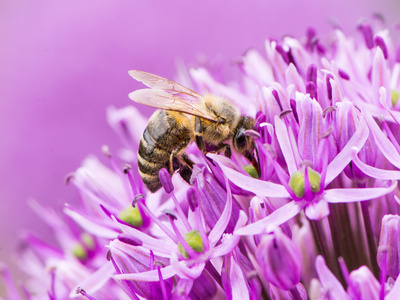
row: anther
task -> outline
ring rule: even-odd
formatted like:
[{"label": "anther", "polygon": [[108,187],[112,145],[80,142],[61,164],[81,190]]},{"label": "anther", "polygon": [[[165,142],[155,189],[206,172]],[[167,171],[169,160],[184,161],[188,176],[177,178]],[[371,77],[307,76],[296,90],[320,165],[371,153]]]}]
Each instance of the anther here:
[{"label": "anther", "polygon": [[166,192],[169,194],[174,191],[174,187],[172,183],[171,176],[168,171],[164,168],[159,171],[159,178],[162,185]]},{"label": "anther", "polygon": [[142,241],[130,235],[125,233],[122,233],[117,236],[118,240],[124,243],[134,246],[140,246],[144,243]]},{"label": "anther", "polygon": [[128,171],[132,169],[131,165],[129,164],[125,164],[124,167],[123,171],[126,175],[128,172]]},{"label": "anther", "polygon": [[170,210],[166,210],[168,209],[162,211],[162,212],[172,219],[175,220],[177,220],[177,218],[175,214]]},{"label": "anther", "polygon": [[108,262],[109,260],[110,262],[111,258],[112,255],[110,250],[108,250],[106,254],[106,258]]},{"label": "anther", "polygon": [[145,199],[145,196],[142,194],[137,194],[132,201],[132,207],[136,207],[136,204],[139,200],[144,199]]},{"label": "anther", "polygon": [[68,174],[67,174],[64,180],[67,185],[72,181],[70,180],[73,180],[75,174],[72,172]]},{"label": "anther", "polygon": [[292,113],[292,109],[288,109],[286,110],[281,112],[279,116],[280,119],[281,117],[281,119],[288,115],[288,114]]},{"label": "anther", "polygon": [[104,154],[108,157],[111,157],[112,156],[108,146],[107,145],[103,145],[101,149],[103,153]]}]

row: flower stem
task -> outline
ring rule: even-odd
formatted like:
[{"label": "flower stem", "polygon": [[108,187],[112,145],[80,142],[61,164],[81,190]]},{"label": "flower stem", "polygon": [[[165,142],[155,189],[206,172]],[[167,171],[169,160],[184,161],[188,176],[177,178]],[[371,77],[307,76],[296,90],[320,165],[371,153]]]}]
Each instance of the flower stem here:
[{"label": "flower stem", "polygon": [[375,277],[379,279],[379,267],[378,267],[376,259],[377,255],[377,249],[373,233],[371,221],[370,217],[368,204],[370,204],[366,201],[363,201],[360,203],[364,221],[364,225],[366,233],[370,257],[371,269]]},{"label": "flower stem", "polygon": [[328,267],[332,270],[334,270],[333,267],[331,258],[328,251],[328,247],[326,243],[326,239],[321,225],[320,221],[317,221],[311,220],[311,227],[314,238],[316,242],[317,249],[318,251],[324,258]]}]

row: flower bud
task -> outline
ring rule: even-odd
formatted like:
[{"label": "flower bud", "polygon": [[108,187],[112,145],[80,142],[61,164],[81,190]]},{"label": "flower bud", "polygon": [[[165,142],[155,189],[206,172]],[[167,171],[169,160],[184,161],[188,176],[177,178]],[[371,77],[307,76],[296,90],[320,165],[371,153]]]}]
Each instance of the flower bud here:
[{"label": "flower bud", "polygon": [[290,290],[299,283],[301,275],[301,268],[302,270],[300,253],[295,245],[286,235],[282,233],[281,229],[278,226],[273,232],[263,237],[256,251],[256,258],[262,269],[265,277],[273,284],[283,290]]},{"label": "flower bud", "polygon": [[[206,224],[211,228],[213,228],[220,218],[225,206],[227,197],[227,193],[225,188],[220,185],[220,184],[210,172],[206,170],[201,171],[203,172],[197,172],[195,176],[195,187],[198,193],[198,197],[199,205],[204,216]],[[240,207],[236,201],[233,201],[232,206],[232,213],[228,224],[225,231],[227,233],[232,233],[234,229],[239,216]]]},{"label": "flower bud", "polygon": [[[109,244],[110,258],[116,270],[116,274],[121,274],[138,273],[153,270],[156,263],[163,264],[168,264],[168,260],[162,257],[152,256],[148,250],[146,250],[142,247],[133,246],[116,239]],[[137,299],[138,296],[147,299],[163,299],[162,287],[160,282],[152,282],[128,280],[121,280],[121,287],[130,298]],[[167,294],[170,294],[173,286],[173,282],[171,278],[164,280],[166,291],[167,289]]]},{"label": "flower bud", "polygon": [[[289,182],[289,185],[292,190],[298,198],[300,198],[304,196],[305,188],[305,179],[304,170],[300,170],[295,172],[291,174]],[[320,191],[321,176],[320,174],[309,167],[307,167],[308,176],[312,193],[316,193]]]},{"label": "flower bud", "polygon": [[[360,120],[362,117],[360,111],[354,107],[352,103],[348,101],[344,101],[340,103],[337,103],[336,118],[336,128],[338,139],[339,151],[343,149],[361,124]],[[376,159],[376,148],[375,141],[370,131],[370,135],[358,154],[359,158],[365,163],[369,165],[374,166]],[[351,179],[362,184],[368,178],[354,163],[350,163],[344,170],[345,174]]]},{"label": "flower bud", "polygon": [[378,250],[377,257],[377,261],[381,271],[391,277],[395,278],[399,275],[400,269],[400,216],[396,215],[385,215],[382,220],[382,224]]},{"label": "flower bud", "polygon": [[[185,240],[188,244],[195,252],[200,253],[204,251],[204,245],[200,234],[198,230],[190,230],[185,236]],[[178,244],[178,250],[181,255],[188,260],[189,256],[189,255],[185,250],[180,242]]]},{"label": "flower bud", "polygon": [[362,266],[356,270],[355,270],[350,273],[348,285],[349,284],[348,293],[352,299],[357,299],[370,300],[379,299],[380,285],[370,270],[366,266]]}]

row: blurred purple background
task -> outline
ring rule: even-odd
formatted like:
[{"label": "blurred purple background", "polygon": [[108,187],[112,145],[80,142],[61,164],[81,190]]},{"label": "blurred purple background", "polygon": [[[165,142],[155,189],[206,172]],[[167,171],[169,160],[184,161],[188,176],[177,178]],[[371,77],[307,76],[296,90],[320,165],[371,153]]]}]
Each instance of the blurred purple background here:
[{"label": "blurred purple background", "polygon": [[188,63],[195,62],[201,56],[214,60],[232,61],[251,47],[262,49],[264,40],[269,37],[280,38],[284,33],[303,38],[308,26],[314,26],[320,36],[329,33],[332,27],[328,21],[334,19],[346,33],[354,33],[358,21],[377,12],[384,16],[389,27],[393,27],[400,7],[395,0],[340,0],[332,1],[310,0],[265,0],[195,1],[143,1],[121,0],[116,1],[92,0],[78,1],[0,0],[0,223],[0,261],[12,262],[19,232],[26,227],[44,237],[50,233],[41,220],[26,205],[26,201],[30,196],[47,205],[60,209],[64,202],[74,203],[78,197],[74,187],[64,185],[64,179],[66,174],[76,169],[87,155],[92,153],[101,156],[101,145],[106,144],[115,152],[121,144],[106,122],[106,108],[112,104],[118,108],[132,104],[127,94],[140,86],[126,74],[131,69],[145,70],[169,78],[173,78],[177,57]]}]

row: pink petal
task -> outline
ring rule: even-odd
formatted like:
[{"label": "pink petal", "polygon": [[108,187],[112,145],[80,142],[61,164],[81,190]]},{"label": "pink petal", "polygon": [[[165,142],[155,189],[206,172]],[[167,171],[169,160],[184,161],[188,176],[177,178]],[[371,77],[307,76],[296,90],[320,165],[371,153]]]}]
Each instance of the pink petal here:
[{"label": "pink petal", "polygon": [[[128,280],[143,281],[148,282],[159,281],[159,275],[158,270],[153,270],[149,271],[137,273],[123,274],[118,274],[111,276],[115,279],[118,280]],[[177,273],[171,265],[160,269],[162,276],[163,280],[173,277]]]},{"label": "pink petal", "polygon": [[76,291],[78,287],[82,288],[89,294],[93,294],[101,288],[102,288],[116,271],[112,263],[110,262],[106,262],[102,267],[93,273],[86,279],[78,285],[71,290],[69,297],[74,298],[78,296],[76,292]]},{"label": "pink petal", "polygon": [[308,204],[305,208],[305,213],[308,219],[313,220],[320,220],[329,215],[330,211],[329,210],[328,203],[322,199],[319,201]]},{"label": "pink petal", "polygon": [[270,182],[258,180],[251,177],[243,174],[228,167],[226,163],[227,158],[214,154],[206,154],[215,161],[219,165],[230,181],[239,187],[243,189],[251,192],[261,197],[267,197],[286,198],[290,197],[289,193],[286,190],[282,185],[277,184]]},{"label": "pink petal", "polygon": [[383,196],[393,191],[397,186],[397,181],[394,181],[390,187],[385,188],[381,187],[375,188],[365,188],[333,189],[325,190],[322,195],[325,200],[330,203],[345,203],[361,201],[369,200]]},{"label": "pink petal", "polygon": [[399,299],[400,291],[400,276],[398,276],[392,288],[389,293],[385,296],[385,300],[397,300]]},{"label": "pink petal", "polygon": [[205,262],[203,261],[198,262],[194,262],[190,260],[185,260],[179,261],[177,256],[175,252],[171,254],[171,265],[174,269],[176,273],[180,278],[187,279],[195,279],[199,277],[203,271],[205,266]]},{"label": "pink petal", "polygon": [[388,180],[400,180],[400,171],[390,170],[379,169],[366,164],[359,159],[357,154],[359,150],[358,148],[354,147],[353,146],[351,156],[353,161],[358,168],[364,173],[369,176],[374,178]]},{"label": "pink petal", "polygon": [[352,148],[355,147],[361,149],[367,139],[369,135],[369,131],[365,121],[363,118],[360,118],[360,122],[359,126],[344,148],[341,150],[329,164],[327,168],[325,183],[325,187],[329,185],[329,183],[335,179],[351,161],[351,156]]},{"label": "pink petal", "polygon": [[288,129],[285,124],[283,120],[277,116],[275,116],[275,129],[277,138],[281,149],[285,159],[285,161],[288,167],[289,174],[291,174],[298,170],[298,167],[296,161],[296,157],[299,157],[293,153],[293,148],[290,141]]},{"label": "pink petal", "polygon": [[285,75],[286,75],[286,80],[287,86],[291,85],[292,84],[296,87],[296,91],[302,92],[305,93],[306,91],[305,85],[303,80],[299,74],[296,67],[291,62],[287,68]]},{"label": "pink petal", "polygon": [[65,214],[69,216],[78,224],[84,229],[88,232],[93,234],[94,235],[99,237],[103,237],[109,239],[114,239],[117,237],[118,233],[117,231],[107,227],[99,224],[93,220],[89,220],[88,218],[84,216],[80,213],[72,209],[72,208],[67,207],[63,210]]},{"label": "pink petal", "polygon": [[[375,139],[376,144],[382,152],[385,157],[395,166],[400,169],[400,156],[393,145],[390,141],[382,131],[369,113],[365,112],[364,115],[367,123]],[[358,147],[356,148],[360,148],[362,147]]]},{"label": "pink petal", "polygon": [[291,201],[284,205],[266,217],[260,220],[239,229],[234,232],[234,234],[241,235],[253,235],[271,231],[276,227],[284,223],[292,218],[298,214],[303,208],[305,204],[296,203],[295,201]]},{"label": "pink petal", "polygon": [[[225,234],[222,239],[222,243],[217,246],[212,250],[212,254],[210,255],[210,259],[215,257],[222,256],[232,251],[240,241],[240,236],[228,234]],[[235,231],[236,230],[243,227],[247,221],[247,215],[241,210],[240,212],[238,221],[235,227]]]},{"label": "pink petal", "polygon": [[329,295],[329,299],[340,299],[344,300],[346,299],[350,299],[343,287],[338,280],[329,269],[326,265],[325,261],[322,256],[319,255],[316,260],[316,269],[322,286],[323,286],[325,294]]},{"label": "pink petal", "polygon": [[168,258],[172,251],[176,251],[177,247],[176,244],[169,240],[162,240],[155,238],[151,237],[150,235],[143,232],[132,227],[126,225],[119,222],[113,217],[117,226],[119,227],[122,232],[131,235],[144,243],[142,246],[148,249],[152,249],[155,253],[163,255],[167,255]]}]

